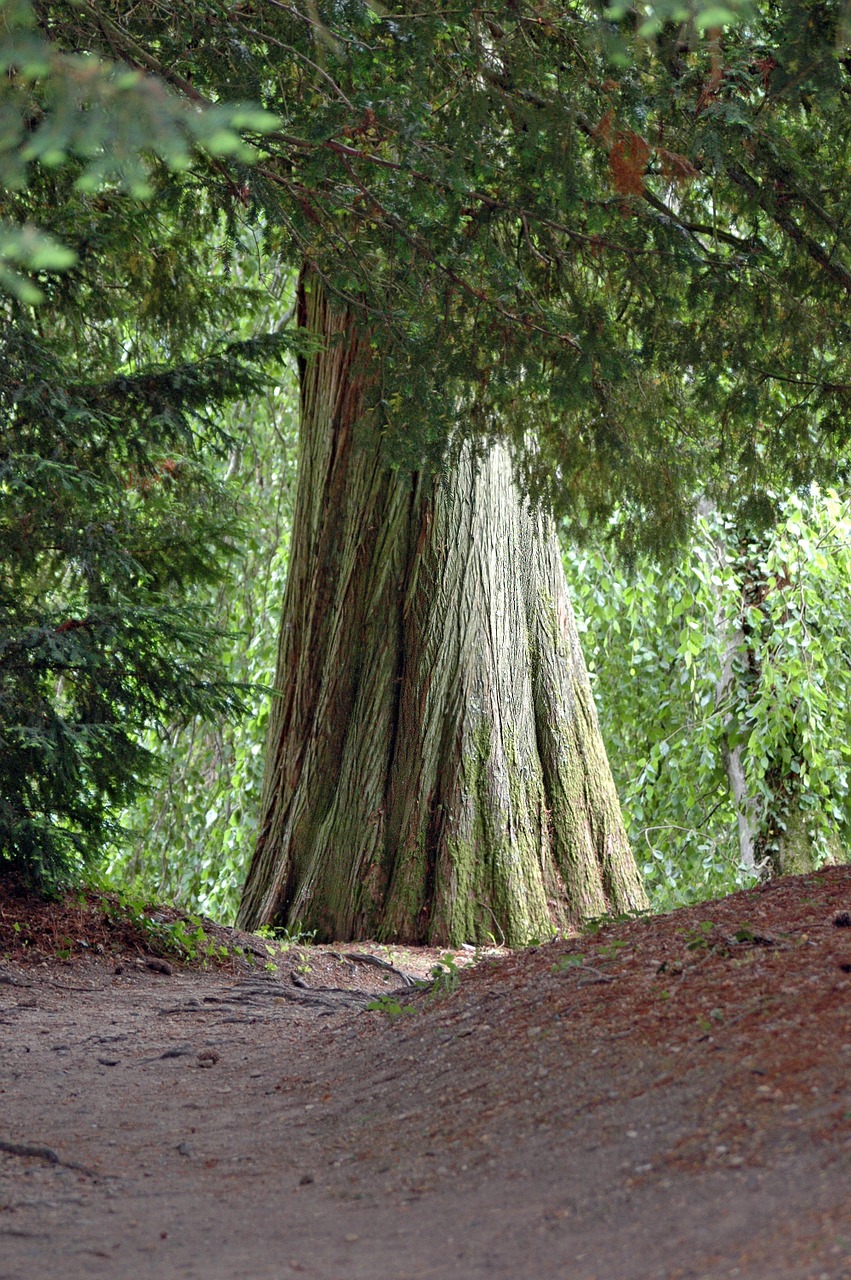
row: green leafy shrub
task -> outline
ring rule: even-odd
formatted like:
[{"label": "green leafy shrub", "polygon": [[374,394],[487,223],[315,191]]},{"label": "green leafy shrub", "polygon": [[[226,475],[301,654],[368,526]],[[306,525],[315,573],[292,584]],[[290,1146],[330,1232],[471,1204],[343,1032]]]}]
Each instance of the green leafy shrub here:
[{"label": "green leafy shrub", "polygon": [[725,751],[739,744],[754,824],[764,836],[756,857],[769,859],[772,838],[799,814],[813,843],[815,859],[841,856],[851,841],[849,774],[851,714],[851,506],[836,492],[813,492],[786,498],[774,528],[758,534],[710,512],[699,520],[688,552],[668,566],[642,557],[628,570],[599,546],[566,551],[566,566],[604,735],[634,847],[655,905],[662,908],[730,892],[766,868],[741,866],[736,807],[725,770]]}]

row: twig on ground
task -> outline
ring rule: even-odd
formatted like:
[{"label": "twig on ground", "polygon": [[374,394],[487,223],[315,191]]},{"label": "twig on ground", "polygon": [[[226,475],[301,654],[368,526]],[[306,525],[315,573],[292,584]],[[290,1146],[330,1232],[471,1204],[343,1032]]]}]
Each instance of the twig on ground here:
[{"label": "twig on ground", "polygon": [[400,978],[406,986],[416,986],[417,980],[413,976],[400,970],[390,963],[368,953],[345,953],[333,951],[329,954],[341,961],[346,961],[373,966],[392,973]]},{"label": "twig on ground", "polygon": [[5,968],[0,965],[0,983],[23,988],[28,988],[33,985],[24,981],[14,976]]},{"label": "twig on ground", "polygon": [[91,1176],[96,1176],[96,1171],[78,1163],[62,1159],[55,1150],[45,1145],[26,1142],[13,1142],[8,1140],[0,1139],[0,1151],[16,1156],[42,1159],[51,1164],[86,1173]]}]

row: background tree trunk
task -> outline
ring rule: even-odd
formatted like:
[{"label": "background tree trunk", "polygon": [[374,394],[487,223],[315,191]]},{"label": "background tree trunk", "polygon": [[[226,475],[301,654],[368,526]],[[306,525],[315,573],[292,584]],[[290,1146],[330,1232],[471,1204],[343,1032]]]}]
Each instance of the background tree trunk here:
[{"label": "background tree trunk", "polygon": [[[760,608],[769,589],[761,559],[754,551],[752,534],[742,531],[738,549],[741,595],[738,625],[732,630],[719,606],[717,628],[724,645],[722,672],[716,688],[716,707],[727,715],[722,746],[724,768],[736,807],[741,865],[748,873],[769,876],[807,873],[825,864],[845,861],[836,831],[831,829],[827,841],[815,839],[815,813],[808,813],[798,774],[791,767],[791,761],[801,761],[801,748],[794,725],[788,729],[788,762],[784,764],[781,753],[772,756],[764,775],[764,787],[760,793],[748,785],[745,738],[741,730],[750,717],[762,659],[746,619],[750,608]],[[716,543],[721,564],[727,560],[729,548],[720,540]],[[764,637],[759,647],[765,651]]]},{"label": "background tree trunk", "polygon": [[627,841],[566,590],[557,540],[546,516],[528,511],[514,485],[509,457],[497,446],[477,467],[466,450],[451,474],[439,477],[390,471],[376,442],[357,430],[369,365],[366,341],[310,277],[300,287],[300,322],[325,342],[302,370],[302,415],[298,489],[266,764],[259,837],[238,916],[242,926],[302,924],[324,938],[372,937],[439,944],[495,940],[516,944],[583,918],[643,906],[646,900]]}]

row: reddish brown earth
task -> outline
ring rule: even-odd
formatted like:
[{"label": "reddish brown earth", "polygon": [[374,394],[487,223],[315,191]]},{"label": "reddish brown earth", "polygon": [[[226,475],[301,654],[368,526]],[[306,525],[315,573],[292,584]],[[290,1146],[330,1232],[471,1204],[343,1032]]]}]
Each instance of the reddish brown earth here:
[{"label": "reddish brown earth", "polygon": [[[333,955],[367,950],[360,947],[290,949],[266,972],[265,943],[245,939],[257,952],[255,967],[149,969],[134,930],[109,924],[91,907],[44,908],[0,894],[0,1278],[273,1280],[294,1275],[332,1280],[719,1280],[841,1279],[851,1271],[851,867],[769,883],[765,888],[664,916],[606,925],[595,934],[482,960],[447,994],[393,993],[412,1013],[364,1012],[369,993],[395,986],[393,973]],[[436,957],[396,950],[396,967],[427,972]]]}]

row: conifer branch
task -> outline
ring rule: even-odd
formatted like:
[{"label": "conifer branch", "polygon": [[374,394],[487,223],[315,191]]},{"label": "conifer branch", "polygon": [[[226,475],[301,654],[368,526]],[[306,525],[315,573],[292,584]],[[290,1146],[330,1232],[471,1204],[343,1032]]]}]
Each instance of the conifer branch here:
[{"label": "conifer branch", "polygon": [[777,206],[776,202],[768,197],[763,188],[746,170],[735,164],[728,164],[725,169],[730,178],[797,244],[837,283],[847,292],[851,294],[851,271],[831,257],[830,253],[815,239],[800,227],[794,219]]}]

